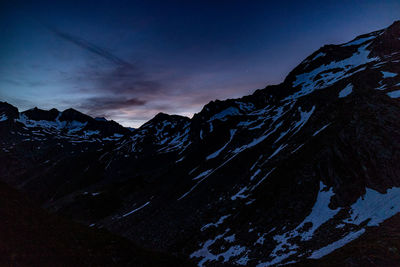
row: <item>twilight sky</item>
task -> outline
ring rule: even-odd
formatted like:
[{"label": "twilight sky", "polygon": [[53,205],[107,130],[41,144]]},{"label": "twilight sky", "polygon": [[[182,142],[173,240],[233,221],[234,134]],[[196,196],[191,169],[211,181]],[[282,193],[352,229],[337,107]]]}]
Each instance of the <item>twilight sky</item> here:
[{"label": "twilight sky", "polygon": [[237,97],[248,94],[269,84],[280,83],[291,69],[314,51],[325,44],[346,42],[358,35],[387,27],[395,20],[400,19],[400,1],[337,1],[234,1],[154,1],[150,0],[132,1],[2,1],[7,3],[0,4],[0,100],[8,102],[23,110],[37,106],[46,109],[55,107],[61,110],[71,107],[94,116],[103,116],[117,121],[126,126],[138,127],[159,112],[163,112],[190,116],[211,100]]}]

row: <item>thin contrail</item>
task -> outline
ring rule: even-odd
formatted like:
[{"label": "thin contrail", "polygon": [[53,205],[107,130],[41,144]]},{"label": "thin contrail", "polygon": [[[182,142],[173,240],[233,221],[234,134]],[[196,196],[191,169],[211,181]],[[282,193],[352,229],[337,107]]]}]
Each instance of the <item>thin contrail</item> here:
[{"label": "thin contrail", "polygon": [[61,38],[74,44],[95,54],[104,58],[113,63],[117,65],[124,66],[132,67],[134,66],[130,63],[114,55],[106,50],[79,37],[74,36],[70,34],[63,32],[60,31],[54,28],[47,25],[46,27],[52,32]]}]

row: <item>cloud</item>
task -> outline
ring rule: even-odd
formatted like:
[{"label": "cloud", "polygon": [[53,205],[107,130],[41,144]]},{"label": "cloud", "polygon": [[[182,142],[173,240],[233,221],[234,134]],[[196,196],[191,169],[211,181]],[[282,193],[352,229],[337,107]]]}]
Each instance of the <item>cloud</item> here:
[{"label": "cloud", "polygon": [[103,112],[111,110],[116,110],[124,108],[132,108],[136,106],[142,106],[146,104],[146,101],[140,99],[132,98],[128,99],[124,97],[94,97],[88,98],[83,100],[78,106],[79,108],[87,110],[90,112]]},{"label": "cloud", "polygon": [[106,60],[113,64],[110,66],[105,66],[91,62],[88,65],[85,69],[81,71],[82,75],[76,77],[77,82],[90,81],[93,83],[90,90],[104,93],[123,94],[127,97],[132,97],[132,94],[153,94],[160,91],[163,86],[154,78],[149,78],[144,69],[144,64],[135,63],[135,65],[113,54],[106,49],[99,46],[84,39],[59,30],[51,26],[45,25],[50,31],[62,39],[78,46]]},{"label": "cloud", "polygon": [[152,74],[151,79],[145,70],[143,63],[135,62],[135,65],[113,54],[106,49],[99,46],[84,39],[59,30],[51,26],[45,25],[50,31],[60,38],[77,46],[103,59],[112,64],[100,64],[93,58],[88,61],[86,66],[71,76],[67,73],[61,74],[67,78],[69,82],[73,82],[75,93],[92,95],[94,97],[83,98],[79,104],[70,103],[86,112],[93,114],[108,114],[113,110],[118,111],[122,109],[134,109],[140,106],[143,107],[165,87]]},{"label": "cloud", "polygon": [[46,26],[49,30],[59,37],[80,47],[105,59],[117,65],[124,66],[131,68],[133,68],[132,64],[122,59],[103,48],[100,47],[82,38],[63,32],[55,28],[50,26]]},{"label": "cloud", "polygon": [[[82,38],[48,27],[52,32],[62,39],[81,48],[98,57],[85,58],[85,65],[75,69],[73,73],[67,72],[59,73],[65,78],[63,82],[71,87],[68,93],[74,101],[64,102],[65,104],[76,108],[93,116],[102,116],[114,119],[127,125],[132,124],[137,126],[152,117],[160,111],[173,114],[190,115],[201,110],[202,106],[209,101],[218,98],[225,98],[238,91],[242,91],[242,85],[237,82],[233,83],[223,75],[224,71],[216,67],[204,70],[199,73],[193,68],[176,65],[165,67],[158,63],[157,59],[146,60],[146,62],[131,59],[127,60],[117,56],[105,49]],[[217,88],[214,83],[220,84]]]},{"label": "cloud", "polygon": [[129,95],[136,94],[146,95],[149,94],[153,94],[160,91],[163,86],[161,85],[161,81],[156,80],[155,78],[151,79],[148,76],[143,70],[140,71],[138,70],[143,68],[138,68],[132,69],[131,67],[123,66],[118,66],[111,69],[88,71],[93,73],[88,75],[93,79],[96,90],[118,94],[125,94]]}]

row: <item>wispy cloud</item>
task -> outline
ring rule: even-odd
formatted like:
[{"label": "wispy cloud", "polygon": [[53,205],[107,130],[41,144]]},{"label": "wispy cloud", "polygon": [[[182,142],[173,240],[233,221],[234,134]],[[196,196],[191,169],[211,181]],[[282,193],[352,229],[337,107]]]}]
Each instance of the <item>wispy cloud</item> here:
[{"label": "wispy cloud", "polygon": [[[84,66],[71,73],[60,73],[66,78],[65,83],[71,85],[72,100],[63,104],[77,108],[93,116],[103,116],[115,119],[126,124],[130,123],[137,126],[150,118],[160,111],[170,113],[185,115],[189,115],[200,110],[205,103],[217,97],[224,97],[240,89],[237,84],[232,85],[229,81],[217,80],[220,74],[218,69],[204,70],[202,74],[193,75],[191,68],[183,70],[179,67],[163,67],[159,65],[151,65],[152,63],[138,60],[126,59],[115,55],[105,48],[84,39],[56,29],[49,27],[51,32],[65,41],[79,47],[103,60],[109,64],[99,64],[96,58],[90,57]],[[220,81],[221,87],[215,87],[214,81]]]},{"label": "wispy cloud", "polygon": [[82,100],[84,101],[77,106],[80,107],[78,108],[87,110],[92,113],[95,112],[111,110],[116,110],[129,107],[129,108],[146,105],[146,101],[134,98],[126,99],[128,98],[122,97],[92,97],[94,98],[89,98]]},{"label": "wispy cloud", "polygon": [[105,59],[117,65],[133,68],[133,65],[130,63],[113,54],[106,49],[92,43],[80,37],[75,36],[68,33],[63,32],[55,28],[50,26],[46,26],[49,30],[59,37],[80,47]]},{"label": "wispy cloud", "polygon": [[107,49],[86,40],[82,38],[59,30],[51,26],[45,25],[50,31],[60,38],[77,46],[111,63],[107,65],[95,64],[92,61],[88,63],[86,67],[71,76],[69,74],[65,74],[68,78],[77,84],[75,87],[76,93],[82,93],[91,95],[91,97],[82,99],[80,103],[73,106],[92,114],[109,114],[122,109],[126,110],[144,106],[148,104],[156,93],[159,93],[161,89],[166,87],[161,85],[160,81],[153,77],[149,78],[142,64],[137,63],[133,64],[126,60],[112,53]]},{"label": "wispy cloud", "polygon": [[102,92],[112,93],[117,94],[122,94],[132,96],[153,94],[160,91],[163,87],[160,81],[153,77],[150,78],[143,69],[143,68],[139,66],[135,68],[132,68],[128,66],[117,66],[111,69],[101,70],[95,70],[91,69],[87,70],[92,73],[88,75],[93,79],[96,89]]}]

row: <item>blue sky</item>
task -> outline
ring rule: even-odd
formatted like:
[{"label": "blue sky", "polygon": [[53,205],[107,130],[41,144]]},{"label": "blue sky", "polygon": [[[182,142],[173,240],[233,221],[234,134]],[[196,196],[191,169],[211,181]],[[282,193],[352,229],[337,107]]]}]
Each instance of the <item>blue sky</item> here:
[{"label": "blue sky", "polygon": [[314,51],[325,44],[346,42],[358,35],[386,27],[399,18],[400,1],[143,1],[40,1],[11,1],[0,5],[0,28],[2,39],[0,46],[0,99],[9,102],[23,110],[36,106],[46,109],[55,107],[61,110],[72,107],[94,116],[104,116],[128,126],[137,127],[159,112],[163,112],[190,116],[211,100],[237,97],[248,94],[269,84],[280,83],[291,69]]}]

